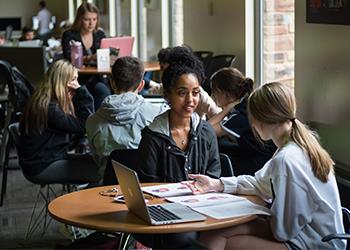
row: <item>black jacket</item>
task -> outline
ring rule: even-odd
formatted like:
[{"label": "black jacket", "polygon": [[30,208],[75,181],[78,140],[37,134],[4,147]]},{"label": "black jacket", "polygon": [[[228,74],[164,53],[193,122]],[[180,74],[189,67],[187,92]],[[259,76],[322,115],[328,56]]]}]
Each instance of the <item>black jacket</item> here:
[{"label": "black jacket", "polygon": [[105,33],[101,30],[97,30],[97,31],[93,33],[93,42],[90,53],[86,49],[83,43],[82,44],[82,39],[79,31],[69,30],[68,30],[63,33],[62,38],[62,47],[64,58],[70,61],[71,60],[70,56],[70,52],[71,50],[69,42],[72,40],[81,42],[83,47],[83,55],[86,56],[90,54],[95,54],[98,48],[99,50],[100,46],[100,45],[102,38],[105,38]]},{"label": "black jacket", "polygon": [[215,178],[220,177],[221,171],[217,140],[214,130],[208,122],[202,120],[195,112],[192,116],[192,120],[189,143],[185,152],[178,148],[175,142],[170,136],[169,121],[168,117],[169,111],[159,116],[147,127],[142,130],[142,138],[139,147],[139,174],[141,182],[178,182],[188,180],[188,173],[196,173],[205,174]]},{"label": "black jacket", "polygon": [[267,161],[272,157],[277,148],[271,140],[266,142],[258,141],[251,128],[247,112],[247,99],[245,98],[238,104],[233,109],[228,116],[228,119],[221,124],[224,130],[231,134],[235,133],[241,136],[236,138],[237,143],[233,144],[221,139],[219,143],[220,152],[227,154],[230,158],[233,165],[235,176],[243,174],[248,174],[253,175],[257,171],[262,168]]},{"label": "black jacket", "polygon": [[94,112],[93,99],[85,87],[81,87],[76,90],[76,94],[73,98],[73,102],[75,109],[75,117],[71,115],[66,115],[56,102],[50,102],[48,110],[48,128],[41,134],[33,134],[25,135],[22,131],[20,138],[20,145],[19,149],[21,157],[21,166],[26,174],[34,176],[38,174],[54,161],[65,159],[67,155],[71,141],[69,136],[72,134],[85,134],[85,122],[89,115]]}]

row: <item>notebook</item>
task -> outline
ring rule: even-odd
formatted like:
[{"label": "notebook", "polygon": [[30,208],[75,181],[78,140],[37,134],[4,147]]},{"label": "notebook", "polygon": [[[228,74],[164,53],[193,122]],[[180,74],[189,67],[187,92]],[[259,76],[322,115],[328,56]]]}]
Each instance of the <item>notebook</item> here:
[{"label": "notebook", "polygon": [[117,37],[103,38],[101,41],[100,48],[112,48],[119,49],[119,52],[118,57],[129,56],[131,56],[134,42],[134,37],[128,36],[125,36],[121,37]]},{"label": "notebook", "polygon": [[151,225],[158,225],[182,223],[187,222],[199,221],[203,221],[207,218],[205,216],[199,213],[194,211],[190,208],[184,205],[177,203],[167,203],[150,205],[146,205],[146,204],[140,185],[138,177],[136,172],[130,169],[118,162],[112,160],[112,164],[119,183],[121,189],[125,199],[126,205],[131,212],[146,222]]}]

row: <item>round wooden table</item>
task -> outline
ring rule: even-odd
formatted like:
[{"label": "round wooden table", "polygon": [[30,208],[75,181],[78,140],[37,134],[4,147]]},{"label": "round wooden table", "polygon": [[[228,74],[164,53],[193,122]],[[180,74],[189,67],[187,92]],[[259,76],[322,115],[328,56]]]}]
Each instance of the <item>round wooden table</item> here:
[{"label": "round wooden table", "polygon": [[[121,195],[120,186],[103,186],[74,192],[61,196],[50,202],[48,209],[51,216],[58,221],[67,224],[99,231],[112,232],[139,233],[145,234],[150,233],[173,233],[186,232],[201,231],[225,228],[236,225],[245,223],[255,219],[257,215],[251,215],[219,220],[208,217],[206,221],[156,226],[149,225],[138,217],[128,211],[125,204],[116,203],[113,199],[113,197],[100,195],[100,192],[116,187]],[[253,196],[246,196],[250,201],[261,204],[261,200],[257,197]],[[163,198],[154,198],[148,202],[152,204],[165,202]],[[155,185],[155,183],[151,183],[146,185]]]}]

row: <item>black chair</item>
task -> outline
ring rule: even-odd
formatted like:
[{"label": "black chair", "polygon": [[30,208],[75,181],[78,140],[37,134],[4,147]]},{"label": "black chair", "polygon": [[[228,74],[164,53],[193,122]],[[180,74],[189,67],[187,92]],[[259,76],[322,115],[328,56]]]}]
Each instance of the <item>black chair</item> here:
[{"label": "black chair", "polygon": [[346,239],[348,243],[346,249],[350,249],[349,238],[350,240],[350,212],[348,208],[342,207],[343,217],[343,221],[344,229],[345,233],[343,234],[337,233],[333,233],[326,236],[322,238],[322,241],[325,242],[335,239]]},{"label": "black chair", "polygon": [[10,69],[12,66],[6,61],[0,60],[0,94],[1,126],[0,130],[1,130],[0,163],[2,170],[2,180],[1,191],[0,206],[4,205],[3,204],[4,196],[6,192],[7,176],[9,168],[8,163],[9,159],[9,155],[11,147],[11,141],[9,141],[9,135],[8,126],[15,120],[16,114],[16,93],[14,87],[13,78],[12,78]]},{"label": "black chair", "polygon": [[236,57],[235,55],[231,55],[227,54],[229,55],[218,55],[211,57],[205,70],[206,79],[203,85],[203,87],[209,94],[211,93],[210,84],[210,77],[218,70],[225,67],[229,67],[233,66],[234,60],[235,62]]},{"label": "black chair", "polygon": [[9,137],[8,127],[12,122],[18,121],[22,110],[27,100],[34,91],[34,87],[22,73],[15,67],[8,62],[0,59],[0,110],[2,114],[1,131],[0,164],[2,168],[2,180],[0,204],[2,206],[6,191],[8,170],[14,169],[9,167],[10,152],[13,146],[13,141]]},{"label": "black chair", "polygon": [[229,177],[234,176],[233,168],[229,157],[225,154],[224,153],[220,153],[220,157],[221,171],[221,177]]},{"label": "black chair", "polygon": [[114,160],[138,172],[137,167],[137,158],[138,150],[136,149],[116,149],[110,153],[109,159],[108,159],[104,175],[103,181],[103,185],[117,185],[118,183],[117,179],[114,172],[111,161]]},{"label": "black chair", "polygon": [[[35,203],[33,207],[25,238],[27,239],[31,237],[43,222],[42,235],[44,235],[51,221],[51,218],[48,218],[48,205],[52,199],[58,197],[57,193],[55,191],[51,186],[53,184],[62,184],[63,187],[61,195],[67,192],[77,189],[77,185],[85,183],[77,183],[71,180],[67,180],[66,182],[58,181],[48,181],[44,179],[33,178],[32,176],[26,174],[24,170],[22,172],[25,178],[31,183],[36,184],[40,186],[37,194]],[[19,122],[16,122],[9,125],[8,130],[9,130],[10,138],[14,143],[17,150],[18,161],[20,167],[23,161],[18,149],[20,141],[19,142],[20,137]],[[45,201],[44,205],[36,216],[35,213],[40,197]]]},{"label": "black chair", "polygon": [[213,56],[214,53],[211,51],[194,51],[193,53],[202,61],[204,68],[205,70],[206,68],[207,67],[210,60]]},{"label": "black chair", "polygon": [[[112,160],[116,161],[120,163],[137,172],[138,172],[137,165],[138,154],[138,150],[136,149],[117,149],[113,151],[112,151],[109,156],[106,167],[103,180],[103,185],[116,185],[119,183],[116,177],[112,164]],[[127,246],[131,236],[131,234],[127,233],[121,233],[120,236],[119,245],[118,249],[126,249]]]}]

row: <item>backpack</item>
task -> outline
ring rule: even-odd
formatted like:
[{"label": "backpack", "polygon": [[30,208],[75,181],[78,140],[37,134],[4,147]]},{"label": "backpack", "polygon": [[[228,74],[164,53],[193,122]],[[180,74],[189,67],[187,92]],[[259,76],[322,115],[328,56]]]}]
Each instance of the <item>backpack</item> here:
[{"label": "backpack", "polygon": [[31,83],[26,77],[17,67],[12,65],[6,61],[0,60],[1,73],[6,75],[3,75],[7,82],[7,86],[9,91],[8,99],[14,106],[16,113],[22,111],[26,104],[29,98],[34,91],[34,87]]}]

